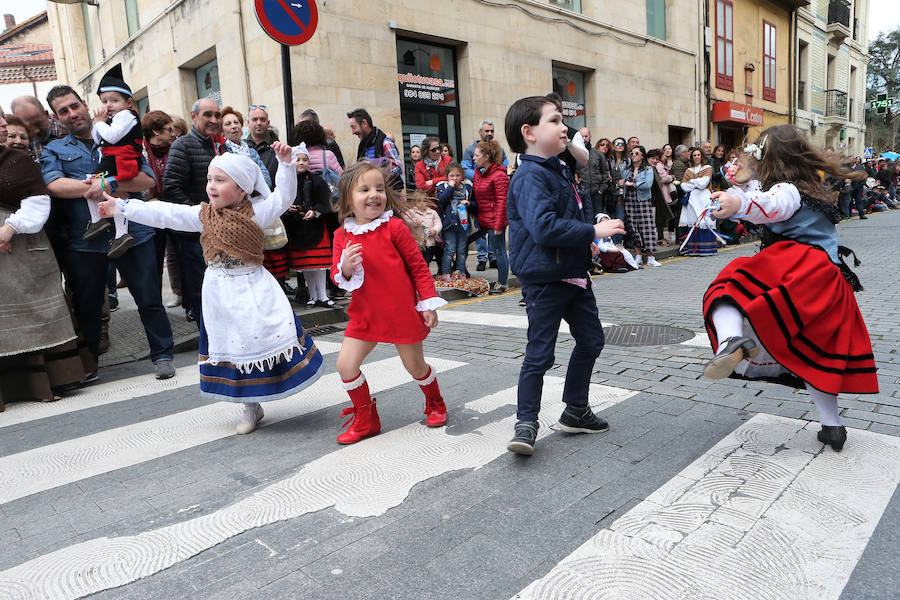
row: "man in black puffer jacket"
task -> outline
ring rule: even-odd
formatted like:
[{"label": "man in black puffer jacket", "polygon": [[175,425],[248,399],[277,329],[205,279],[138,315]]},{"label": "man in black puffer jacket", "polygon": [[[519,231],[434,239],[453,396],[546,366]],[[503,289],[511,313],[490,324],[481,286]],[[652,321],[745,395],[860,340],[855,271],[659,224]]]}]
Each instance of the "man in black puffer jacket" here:
[{"label": "man in black puffer jacket", "polygon": [[[196,205],[202,202],[208,202],[206,191],[208,165],[214,157],[227,151],[224,139],[221,134],[221,113],[217,104],[208,97],[197,101],[192,108],[191,117],[193,126],[190,132],[174,141],[170,149],[163,179],[163,189],[166,201],[188,205]],[[206,266],[199,240],[199,234],[177,232],[175,236],[182,275],[183,297],[182,302],[189,320],[199,319],[202,281]]]}]

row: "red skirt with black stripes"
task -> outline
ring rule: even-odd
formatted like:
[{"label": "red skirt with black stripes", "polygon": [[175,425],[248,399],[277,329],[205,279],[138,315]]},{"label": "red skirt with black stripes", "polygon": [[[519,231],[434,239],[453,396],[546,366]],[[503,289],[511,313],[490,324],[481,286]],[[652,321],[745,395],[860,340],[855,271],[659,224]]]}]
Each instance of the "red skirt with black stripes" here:
[{"label": "red skirt with black stripes", "polygon": [[[711,316],[712,311],[719,302],[729,302],[739,308],[765,352],[791,374],[825,393],[878,393],[878,384],[871,342],[852,288],[824,251],[814,247],[789,241],[780,241],[753,256],[737,258],[723,269],[707,290],[703,302],[705,323],[714,351],[719,347]],[[752,363],[744,376],[753,379],[770,379],[770,377],[753,377]]]}]

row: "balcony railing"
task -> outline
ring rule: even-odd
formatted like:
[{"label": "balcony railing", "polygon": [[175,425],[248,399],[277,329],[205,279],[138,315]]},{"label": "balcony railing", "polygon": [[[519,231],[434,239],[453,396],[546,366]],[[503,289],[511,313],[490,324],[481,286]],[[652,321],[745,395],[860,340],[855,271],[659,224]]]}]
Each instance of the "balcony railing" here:
[{"label": "balcony railing", "polygon": [[832,24],[836,23],[845,26],[849,31],[851,23],[851,6],[849,0],[830,0],[828,11],[828,24]]},{"label": "balcony railing", "polygon": [[848,115],[848,101],[847,92],[839,90],[826,90],[826,104],[825,117],[834,117],[846,120]]}]

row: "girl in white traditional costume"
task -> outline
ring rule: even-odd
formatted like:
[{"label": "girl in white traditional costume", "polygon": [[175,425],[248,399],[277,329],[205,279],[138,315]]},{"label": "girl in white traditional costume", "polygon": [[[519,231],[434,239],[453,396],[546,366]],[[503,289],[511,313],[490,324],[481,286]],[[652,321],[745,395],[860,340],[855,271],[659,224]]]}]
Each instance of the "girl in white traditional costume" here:
[{"label": "girl in white traditional costume", "polygon": [[263,266],[263,230],[291,206],[296,194],[297,178],[291,162],[291,146],[277,142],[272,145],[279,159],[275,191],[270,193],[259,168],[249,157],[228,153],[215,157],[209,165],[207,191],[210,201],[193,206],[108,197],[101,205],[102,213],[109,217],[119,210],[129,220],[156,227],[188,232],[199,232],[207,267],[202,288],[203,307],[200,323],[199,359],[201,396],[211,399],[242,403],[243,410],[235,431],[240,434],[252,432],[264,413],[259,403],[290,396],[314,382],[321,374],[323,360],[311,337],[304,330],[277,282]]},{"label": "girl in white traditional costume", "polygon": [[692,228],[709,205],[711,196],[711,186],[712,166],[703,163],[703,156],[700,148],[692,148],[689,156],[690,166],[686,170],[681,183],[682,189],[686,194],[679,220],[679,227],[687,228],[687,237],[681,250],[682,254],[692,256],[709,256],[717,253],[717,243],[716,236],[710,228],[714,226],[709,218],[702,220],[696,228]]}]

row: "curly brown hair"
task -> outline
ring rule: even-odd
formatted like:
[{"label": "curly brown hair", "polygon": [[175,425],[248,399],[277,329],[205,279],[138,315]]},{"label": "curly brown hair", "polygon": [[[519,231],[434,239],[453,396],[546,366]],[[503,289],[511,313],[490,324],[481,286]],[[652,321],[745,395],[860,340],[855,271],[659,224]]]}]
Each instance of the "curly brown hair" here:
[{"label": "curly brown hair", "polygon": [[830,159],[814,148],[800,129],[793,125],[785,124],[770,127],[763,131],[754,143],[758,146],[765,140],[762,158],[755,164],[755,171],[763,189],[768,189],[780,182],[788,182],[794,184],[801,192],[832,204],[836,201],[836,194],[824,182],[821,173],[842,179],[866,180],[866,171],[850,171],[841,166],[838,158]]},{"label": "curly brown hair", "polygon": [[491,164],[502,164],[502,150],[500,144],[494,140],[490,141],[480,141],[476,146],[476,150],[488,157]]}]

